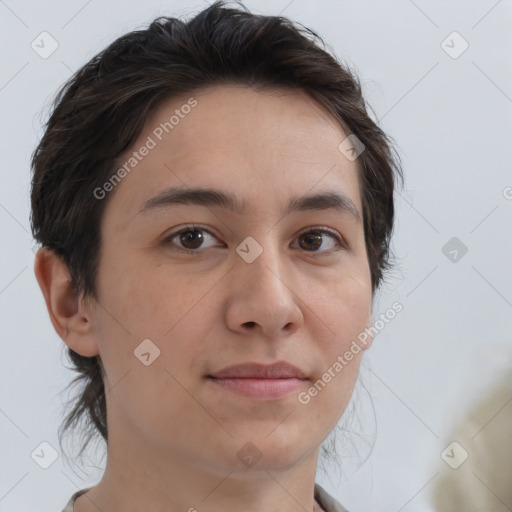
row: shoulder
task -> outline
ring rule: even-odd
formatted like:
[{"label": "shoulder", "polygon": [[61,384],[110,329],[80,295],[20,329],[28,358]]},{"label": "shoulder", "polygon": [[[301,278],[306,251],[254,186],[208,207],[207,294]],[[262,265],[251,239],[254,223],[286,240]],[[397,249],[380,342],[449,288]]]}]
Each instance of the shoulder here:
[{"label": "shoulder", "polygon": [[340,503],[329,494],[328,494],[326,490],[322,488],[319,484],[315,483],[315,498],[326,512],[348,512]]},{"label": "shoulder", "polygon": [[92,488],[93,487],[88,487],[90,488],[85,488],[78,491],[73,494],[62,511],[63,512],[73,512],[74,507],[74,503],[77,498]]}]

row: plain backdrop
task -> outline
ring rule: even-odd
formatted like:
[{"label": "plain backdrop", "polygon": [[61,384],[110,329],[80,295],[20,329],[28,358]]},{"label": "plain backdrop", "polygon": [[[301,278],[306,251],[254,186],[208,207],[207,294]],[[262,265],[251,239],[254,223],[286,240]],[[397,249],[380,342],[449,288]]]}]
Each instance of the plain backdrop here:
[{"label": "plain backdrop", "polygon": [[[510,368],[512,345],[510,322],[512,311],[511,237],[512,203],[511,141],[512,123],[512,4],[510,0],[451,1],[401,0],[372,1],[246,0],[245,5],[257,13],[284,15],[317,31],[333,53],[357,72],[376,121],[396,142],[405,174],[405,188],[396,192],[397,221],[393,247],[397,265],[376,299],[375,317],[398,299],[404,308],[379,334],[365,357],[351,407],[351,432],[337,436],[341,473],[333,466],[325,473],[319,470],[317,481],[352,511],[431,511],[429,493],[446,464],[441,457],[457,421],[472,402],[486,393],[496,376]],[[59,512],[75,490],[97,482],[101,475],[101,462],[86,475],[63,464],[56,433],[63,416],[64,388],[75,374],[65,368],[64,344],[53,330],[33,270],[33,243],[29,226],[29,158],[42,133],[51,98],[70,75],[113,40],[126,32],[142,28],[158,15],[188,16],[207,6],[207,1],[148,1],[78,0],[58,1],[0,0],[0,107],[2,123],[0,142],[0,328],[1,332],[0,461],[0,510],[4,512]],[[43,59],[30,45],[45,30],[59,43],[55,53]],[[48,442],[57,452],[57,460],[45,470],[30,456]],[[500,414],[512,405],[506,401],[491,421],[500,421]]]}]

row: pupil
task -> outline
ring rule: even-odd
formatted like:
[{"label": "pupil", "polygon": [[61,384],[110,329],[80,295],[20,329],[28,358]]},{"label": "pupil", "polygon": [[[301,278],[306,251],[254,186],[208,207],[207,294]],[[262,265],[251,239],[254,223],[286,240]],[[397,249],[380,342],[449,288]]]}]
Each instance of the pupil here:
[{"label": "pupil", "polygon": [[[305,243],[313,243],[314,245],[313,249],[317,249],[321,244],[321,236],[317,233],[312,234],[308,233],[303,235],[303,240],[305,239],[308,241]],[[315,245],[315,241],[317,242]]]},{"label": "pupil", "polygon": [[[181,238],[182,244],[183,242],[186,247],[188,245],[187,244],[191,242],[193,246],[189,248],[196,248],[200,247],[203,238],[201,232],[197,230],[190,230],[182,234]],[[193,233],[196,235],[191,235]],[[194,241],[194,237],[196,238]]]}]

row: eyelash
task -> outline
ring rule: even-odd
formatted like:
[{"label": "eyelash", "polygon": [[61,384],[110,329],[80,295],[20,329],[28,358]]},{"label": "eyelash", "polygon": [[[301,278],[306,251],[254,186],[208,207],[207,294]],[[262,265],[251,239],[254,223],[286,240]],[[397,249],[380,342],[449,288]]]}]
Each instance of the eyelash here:
[{"label": "eyelash", "polygon": [[[312,232],[325,234],[329,235],[337,241],[338,248],[330,251],[305,251],[311,253],[324,254],[328,254],[339,251],[346,247],[346,245],[343,238],[335,231],[325,227],[315,226],[311,226],[297,235],[297,238],[304,234]],[[190,225],[172,233],[162,241],[165,244],[169,244],[174,245],[171,241],[179,235],[191,231],[202,231],[207,233],[213,237],[218,238],[209,230],[197,225]],[[173,249],[179,252],[194,255],[201,255],[201,247],[195,250],[187,249],[178,246],[174,246]]]}]

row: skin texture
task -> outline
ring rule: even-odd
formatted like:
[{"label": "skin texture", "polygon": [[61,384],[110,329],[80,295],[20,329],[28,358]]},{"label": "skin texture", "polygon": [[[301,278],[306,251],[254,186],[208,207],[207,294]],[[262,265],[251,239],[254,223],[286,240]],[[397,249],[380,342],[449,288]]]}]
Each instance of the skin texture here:
[{"label": "skin texture", "polygon": [[[158,143],[103,200],[108,202],[101,226],[102,247],[97,279],[99,300],[89,303],[75,297],[63,262],[42,248],[36,257],[35,270],[55,329],[68,346],[84,356],[100,355],[106,372],[109,441],[106,472],[99,483],[75,502],[75,511],[217,511],[290,512],[313,510],[313,493],[319,447],[340,419],[354,389],[363,349],[307,404],[300,403],[295,392],[279,399],[263,400],[235,394],[216,385],[205,376],[233,364],[256,362],[264,364],[287,360],[308,374],[302,392],[319,380],[364,328],[371,325],[371,283],[362,223],[337,209],[296,212],[285,217],[280,213],[291,197],[333,189],[350,197],[362,217],[357,161],[349,161],[337,148],[346,135],[336,120],[303,92],[285,90],[261,92],[243,86],[223,85],[166,100],[150,116],[141,135],[126,156],[143,145],[155,129],[193,96],[198,104],[167,134]],[[243,216],[218,207],[183,205],[138,212],[145,201],[168,187],[213,187],[231,192],[248,203],[248,212]],[[202,243],[163,240],[193,222],[206,230]],[[144,339],[150,339],[161,352],[147,367],[133,353]],[[343,237],[345,248],[325,232],[317,245],[299,236],[314,227],[328,227]],[[250,264],[235,250],[250,235],[264,251]],[[250,468],[236,455],[247,442],[250,452],[262,456]],[[179,252],[179,246],[195,250],[198,254]]]}]

